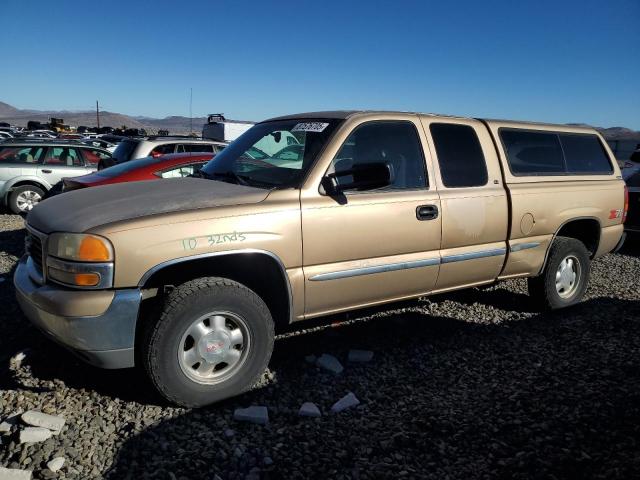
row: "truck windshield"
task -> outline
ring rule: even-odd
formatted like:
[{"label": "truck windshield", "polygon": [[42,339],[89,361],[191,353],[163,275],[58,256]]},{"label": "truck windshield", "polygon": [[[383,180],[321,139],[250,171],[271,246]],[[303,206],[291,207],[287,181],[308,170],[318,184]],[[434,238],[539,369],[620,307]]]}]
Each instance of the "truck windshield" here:
[{"label": "truck windshield", "polygon": [[318,155],[342,120],[330,119],[294,119],[260,123],[254,126],[227,147],[202,168],[198,175],[207,178],[263,188],[279,188],[298,187]]}]

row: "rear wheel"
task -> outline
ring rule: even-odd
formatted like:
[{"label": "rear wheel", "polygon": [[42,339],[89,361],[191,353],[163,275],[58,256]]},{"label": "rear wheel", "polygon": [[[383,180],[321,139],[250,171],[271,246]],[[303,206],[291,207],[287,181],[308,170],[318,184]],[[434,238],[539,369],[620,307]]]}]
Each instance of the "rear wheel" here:
[{"label": "rear wheel", "polygon": [[36,206],[44,197],[44,192],[41,188],[34,185],[21,185],[23,186],[16,187],[9,196],[9,207],[14,214],[26,214]]},{"label": "rear wheel", "polygon": [[274,324],[268,309],[260,297],[243,285],[227,279],[211,277],[190,281],[178,287],[168,295],[159,319],[150,323],[144,333],[141,346],[143,363],[152,382],[160,394],[169,401],[183,406],[194,407],[202,406],[228,398],[241,393],[256,383],[265,369],[272,353],[274,338]]},{"label": "rear wheel", "polygon": [[529,279],[528,283],[529,295],[547,309],[557,309],[573,305],[580,302],[586,290],[590,273],[590,260],[588,251],[583,243],[573,238],[563,237],[557,237],[551,246],[546,266],[540,276]]}]

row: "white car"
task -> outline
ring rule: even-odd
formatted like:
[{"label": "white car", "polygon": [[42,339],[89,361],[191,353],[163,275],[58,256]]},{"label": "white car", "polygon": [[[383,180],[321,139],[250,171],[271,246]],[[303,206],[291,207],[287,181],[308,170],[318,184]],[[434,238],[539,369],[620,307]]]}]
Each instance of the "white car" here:
[{"label": "white car", "polygon": [[26,135],[27,137],[36,138],[57,138],[57,134],[55,132],[48,130],[35,130],[30,132],[30,133]]}]

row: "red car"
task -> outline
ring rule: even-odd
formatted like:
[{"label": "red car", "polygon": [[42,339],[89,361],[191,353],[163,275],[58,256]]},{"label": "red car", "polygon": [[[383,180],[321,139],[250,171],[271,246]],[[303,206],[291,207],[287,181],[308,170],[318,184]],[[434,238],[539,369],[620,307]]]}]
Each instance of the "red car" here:
[{"label": "red car", "polygon": [[150,180],[156,180],[164,178],[176,178],[185,177],[194,173],[214,157],[211,153],[200,153],[189,154],[182,153],[164,155],[158,158],[146,157],[119,164],[86,175],[64,179],[63,192],[86,187],[133,181]]}]

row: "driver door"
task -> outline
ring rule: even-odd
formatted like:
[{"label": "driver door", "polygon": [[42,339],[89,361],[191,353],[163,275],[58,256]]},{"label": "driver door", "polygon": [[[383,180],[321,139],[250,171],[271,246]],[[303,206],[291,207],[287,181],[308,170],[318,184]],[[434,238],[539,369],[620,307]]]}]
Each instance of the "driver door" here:
[{"label": "driver door", "polygon": [[367,121],[343,130],[341,147],[326,166],[326,173],[333,173],[363,163],[386,163],[392,172],[391,186],[369,191],[351,191],[339,196],[330,196],[324,193],[316,177],[315,185],[307,186],[301,192],[301,206],[303,245],[303,265],[305,284],[305,317],[309,318],[349,309],[418,296],[434,289],[439,270],[439,253],[441,238],[440,199],[434,184],[428,180],[433,177],[428,152],[423,148],[426,143],[423,131],[415,116],[385,116],[378,121]]}]

